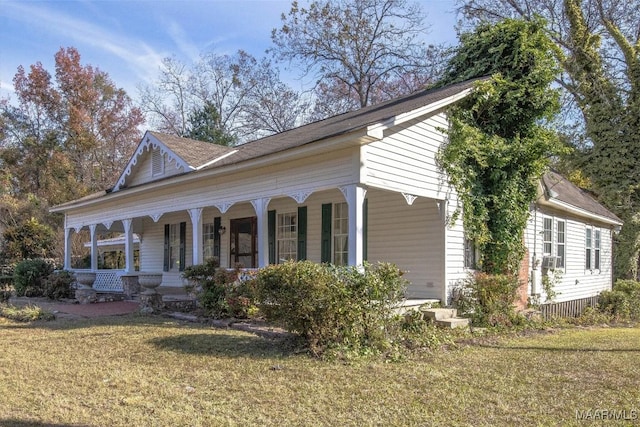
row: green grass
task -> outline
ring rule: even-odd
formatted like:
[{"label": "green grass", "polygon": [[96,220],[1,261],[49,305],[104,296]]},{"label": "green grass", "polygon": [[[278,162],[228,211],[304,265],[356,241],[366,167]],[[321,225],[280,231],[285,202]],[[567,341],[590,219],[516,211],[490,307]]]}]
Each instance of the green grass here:
[{"label": "green grass", "polygon": [[640,410],[640,328],[578,328],[507,339],[487,339],[451,350],[428,353],[401,363],[372,362],[352,364],[318,361],[276,342],[250,334],[152,317],[127,316],[88,320],[74,320],[23,324],[0,319],[0,425],[176,426],[317,425],[363,426],[484,425],[586,425],[575,420],[576,410]]}]

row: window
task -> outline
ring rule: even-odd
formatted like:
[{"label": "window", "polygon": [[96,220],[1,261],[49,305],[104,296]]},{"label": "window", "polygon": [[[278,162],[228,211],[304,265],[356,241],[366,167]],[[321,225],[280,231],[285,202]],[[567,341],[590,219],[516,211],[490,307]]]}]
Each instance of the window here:
[{"label": "window", "polygon": [[164,271],[183,271],[186,265],[186,222],[181,222],[178,224],[165,224],[164,229]]},{"label": "window", "polygon": [[556,268],[565,268],[565,256],[566,234],[566,221],[558,220],[556,224],[556,256],[558,257],[556,263]]},{"label": "window", "polygon": [[470,239],[465,236],[464,241],[464,268],[475,269],[476,267],[476,249],[474,240]]},{"label": "window", "polygon": [[594,268],[597,270],[601,269],[600,268],[600,256],[601,236],[601,232],[599,229],[595,229],[594,232]]},{"label": "window", "polygon": [[298,236],[297,217],[297,213],[283,213],[277,215],[277,257],[278,263],[288,260],[297,260],[297,240]]},{"label": "window", "polygon": [[566,221],[558,219],[555,220],[555,229],[554,226],[554,218],[548,217],[543,218],[543,256],[553,256],[557,257],[555,264],[556,268],[565,268],[566,244]]},{"label": "window", "polygon": [[348,214],[348,206],[346,202],[341,203],[334,204],[333,231],[333,263],[337,265],[348,265],[348,229],[349,225]]},{"label": "window", "polygon": [[592,253],[593,249],[592,234],[592,229],[587,227],[585,235],[585,269],[590,270],[592,269]]},{"label": "window", "polygon": [[180,242],[178,230],[178,224],[170,224],[169,237],[169,271],[176,270],[179,266],[180,261],[179,258],[180,246]]},{"label": "window", "polygon": [[216,231],[215,228],[214,223],[204,223],[203,226],[203,260],[212,259],[215,255],[214,251],[215,245],[215,235]]},{"label": "window", "polygon": [[553,229],[553,218],[544,218],[543,239],[543,254],[548,256],[552,255]]}]

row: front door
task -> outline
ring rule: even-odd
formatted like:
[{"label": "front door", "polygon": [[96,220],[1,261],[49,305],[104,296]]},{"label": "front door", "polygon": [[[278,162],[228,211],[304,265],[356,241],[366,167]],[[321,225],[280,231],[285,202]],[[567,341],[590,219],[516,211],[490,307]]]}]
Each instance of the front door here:
[{"label": "front door", "polygon": [[230,219],[230,259],[231,263],[230,267],[234,267],[239,264],[243,268],[257,268],[257,217],[249,217],[248,218]]}]

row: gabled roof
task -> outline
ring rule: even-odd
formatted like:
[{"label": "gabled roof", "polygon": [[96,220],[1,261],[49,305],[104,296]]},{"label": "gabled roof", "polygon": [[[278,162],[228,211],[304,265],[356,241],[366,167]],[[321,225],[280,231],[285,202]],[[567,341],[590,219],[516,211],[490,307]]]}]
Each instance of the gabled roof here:
[{"label": "gabled roof", "polygon": [[[217,163],[216,166],[234,163],[282,151],[310,143],[364,129],[370,126],[393,120],[388,126],[401,123],[403,114],[434,111],[444,107],[464,97],[470,92],[477,81],[483,79],[474,79],[441,88],[421,90],[405,96],[335,116],[237,146],[238,152]],[[412,114],[407,119],[411,118],[416,114]]]},{"label": "gabled roof", "polygon": [[592,197],[587,191],[580,188],[558,173],[554,171],[548,171],[542,178],[542,182],[547,200],[551,204],[564,209],[572,211],[577,214],[590,217],[614,225],[623,225],[622,220]]},{"label": "gabled roof", "polygon": [[162,154],[167,154],[169,159],[176,162],[176,167],[181,168],[186,172],[201,169],[237,151],[233,148],[196,140],[151,131],[147,131],[136,149],[112,190],[117,191],[125,186],[127,176],[131,175],[134,168],[138,161],[145,151],[151,147],[159,149]]}]

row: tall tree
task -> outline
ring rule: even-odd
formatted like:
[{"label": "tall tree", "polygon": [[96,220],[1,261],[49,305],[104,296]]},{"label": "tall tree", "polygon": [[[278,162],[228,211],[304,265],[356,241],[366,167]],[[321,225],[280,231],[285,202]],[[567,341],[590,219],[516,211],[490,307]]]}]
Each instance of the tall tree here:
[{"label": "tall tree", "polygon": [[105,73],[91,66],[81,64],[80,55],[75,48],[63,48],[55,54],[55,78],[39,62],[30,66],[28,71],[20,65],[13,81],[17,100],[15,104],[4,99],[0,104],[0,230],[26,230],[36,221],[43,226],[58,226],[60,218],[45,214],[49,204],[58,204],[84,195],[91,191],[104,190],[112,185],[131,155],[141,135],[138,127],[143,123],[142,113],[134,106],[124,90],[117,88]]},{"label": "tall tree", "polygon": [[446,73],[440,85],[491,75],[489,79],[480,80],[471,94],[450,110],[449,143],[440,151],[439,160],[462,201],[463,220],[468,237],[476,241],[482,257],[480,266],[486,273],[515,273],[523,256],[523,234],[529,214],[529,207],[536,197],[537,183],[548,165],[550,157],[561,152],[559,140],[547,125],[558,109],[558,92],[550,88],[558,69],[552,53],[553,44],[543,32],[544,24],[539,20],[529,23],[524,21],[507,19],[494,25],[479,25],[474,32],[461,34],[461,41],[448,65]]},{"label": "tall tree", "polygon": [[[80,62],[80,55],[75,48],[63,48],[55,54],[55,81],[39,62],[31,66],[28,74],[21,65],[14,78],[14,87],[18,100],[18,106],[4,104],[2,111],[7,129],[2,147],[15,149],[19,154],[14,164],[24,172],[27,167],[32,167],[30,185],[37,191],[41,186],[40,178],[45,175],[52,179],[61,178],[62,172],[50,171],[48,167],[57,168],[62,164],[50,161],[53,157],[69,159],[64,164],[72,168],[71,178],[79,183],[76,187],[81,191],[93,191],[111,186],[129,157],[140,137],[139,125],[143,122],[142,115],[122,89],[118,89],[104,72],[89,65],[83,66]],[[78,194],[69,194],[74,197]]]},{"label": "tall tree", "polygon": [[571,140],[576,149],[570,160],[572,165],[582,171],[602,201],[625,221],[616,251],[615,272],[616,277],[638,277],[638,255],[640,247],[640,191],[640,176],[635,167],[640,161],[640,10],[634,2],[614,0],[567,0],[563,1],[541,0],[467,0],[460,3],[468,24],[472,25],[482,20],[494,20],[506,15],[532,20],[537,12],[548,19],[547,32],[557,45],[557,57],[565,71],[558,80],[577,114],[570,115],[579,125],[580,134],[574,136]]},{"label": "tall tree", "polygon": [[189,127],[185,136],[192,139],[213,143],[226,146],[232,145],[234,141],[232,137],[223,133],[218,127],[219,123],[219,115],[215,107],[211,103],[207,102],[202,108],[194,110],[188,117]]},{"label": "tall tree", "polygon": [[[344,108],[352,109],[369,105],[415,90],[425,83],[431,83],[434,76],[434,64],[439,64],[440,52],[436,47],[426,44],[422,39],[426,32],[423,22],[423,14],[418,5],[409,3],[405,0],[325,0],[312,2],[308,8],[300,7],[297,1],[293,1],[290,11],[282,16],[282,27],[272,30],[272,39],[274,46],[271,50],[277,60],[298,63],[304,72],[317,78],[316,93],[320,102],[330,101],[317,107],[318,111],[337,113],[344,112]],[[334,105],[335,97],[324,98],[325,91],[340,96],[340,102]],[[421,76],[417,82],[407,76]]]},{"label": "tall tree", "polygon": [[148,115],[153,126],[160,131],[181,136],[190,136],[193,114],[213,107],[217,114],[208,118],[211,126],[237,143],[289,129],[300,121],[305,109],[299,94],[281,81],[278,72],[268,60],[259,61],[251,55],[242,50],[233,55],[203,54],[196,63],[190,65],[184,64],[174,59],[164,59],[157,84],[140,88],[140,105]]}]

